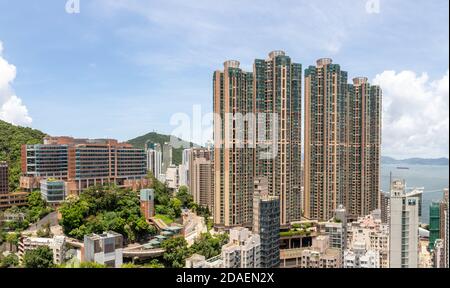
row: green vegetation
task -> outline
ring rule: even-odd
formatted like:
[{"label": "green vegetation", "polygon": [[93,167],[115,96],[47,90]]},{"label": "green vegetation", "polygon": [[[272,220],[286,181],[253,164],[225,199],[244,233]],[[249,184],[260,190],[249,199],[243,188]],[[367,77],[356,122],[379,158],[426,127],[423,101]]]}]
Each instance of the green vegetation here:
[{"label": "green vegetation", "polygon": [[185,260],[194,254],[198,254],[203,255],[207,259],[214,257],[220,254],[222,246],[229,242],[229,234],[220,234],[213,236],[209,233],[205,233],[197,240],[196,240],[192,246],[188,248],[186,240],[182,237],[178,237],[172,238],[167,240],[162,243],[162,248],[167,249],[162,258],[168,263],[166,263],[168,267],[177,268],[181,268],[185,266]]},{"label": "green vegetation", "polygon": [[42,246],[35,249],[26,251],[24,257],[23,261],[24,263],[23,264],[25,268],[52,268],[54,267],[53,260],[53,253],[50,249],[50,248],[46,246]]},{"label": "green vegetation", "polygon": [[229,234],[219,234],[214,237],[209,233],[205,233],[201,235],[200,239],[196,240],[194,244],[190,247],[191,255],[195,253],[195,254],[199,254],[204,256],[208,259],[216,256],[220,254],[222,246],[229,242]]},{"label": "green vegetation", "polygon": [[10,191],[14,191],[18,188],[21,169],[21,144],[37,144],[42,143],[46,134],[40,131],[32,129],[13,125],[0,120],[0,161],[6,161],[9,166],[9,181]]},{"label": "green vegetation", "polygon": [[151,187],[155,192],[155,211],[156,213],[155,218],[160,219],[169,225],[181,216],[183,201],[189,201],[189,196],[187,192],[187,187],[183,188],[181,192],[177,194],[177,197],[172,197],[172,192],[167,186],[167,184],[163,183],[158,180],[151,174],[149,174],[148,177],[151,183]]},{"label": "green vegetation", "polygon": [[0,252],[0,268],[14,268],[19,266],[19,259],[17,255],[12,253],[11,253],[5,257],[4,258]]},{"label": "green vegetation", "polygon": [[161,247],[166,250],[163,256],[163,260],[167,261],[168,267],[173,268],[183,268],[185,265],[185,259],[190,256],[190,252],[188,246],[187,248],[187,243],[183,236],[171,238],[162,243]]},{"label": "green vegetation", "polygon": [[101,268],[107,268],[107,266],[106,265],[93,262],[82,262],[84,263],[80,263],[79,268],[98,269]]},{"label": "green vegetation", "polygon": [[[152,132],[130,140],[127,142],[131,144],[135,147],[143,149],[145,148],[145,143],[150,140],[150,143],[159,143],[162,147],[166,141],[170,143],[170,140],[171,136],[157,133],[156,132]],[[172,156],[173,164],[178,165],[180,165],[182,161],[182,152],[185,144],[189,147],[193,147],[194,145],[193,143],[187,142],[177,138],[177,139],[183,143],[183,147],[179,148],[173,149]]]},{"label": "green vegetation", "polygon": [[120,189],[113,185],[107,186],[97,186],[89,188],[82,192],[79,197],[72,197],[66,200],[59,210],[62,216],[61,224],[65,234],[80,240],[86,235],[92,233],[101,233],[105,231],[114,231],[123,235],[126,241],[130,243],[138,241],[156,233],[156,229],[148,224],[141,213],[139,199],[137,194],[130,190]]},{"label": "green vegetation", "polygon": [[164,265],[157,260],[158,259],[154,259],[149,262],[151,263],[141,264],[136,264],[129,262],[131,263],[126,263],[121,266],[121,268],[129,268],[133,269],[140,268],[164,268]]},{"label": "green vegetation", "polygon": [[162,220],[165,224],[169,225],[173,223],[173,219],[166,215],[161,214],[157,214],[154,216],[157,220],[158,219]]}]

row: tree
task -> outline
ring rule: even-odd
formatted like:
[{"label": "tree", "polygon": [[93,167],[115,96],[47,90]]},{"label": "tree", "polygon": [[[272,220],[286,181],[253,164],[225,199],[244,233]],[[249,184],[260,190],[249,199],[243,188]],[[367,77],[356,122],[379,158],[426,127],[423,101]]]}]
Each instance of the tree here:
[{"label": "tree", "polygon": [[162,259],[166,260],[171,268],[183,268],[185,265],[185,260],[190,254],[189,248],[187,247],[187,243],[183,236],[178,236],[180,237],[175,237],[167,240],[162,243],[161,247],[165,249],[165,252]]},{"label": "tree", "polygon": [[5,238],[6,242],[10,244],[10,245],[14,245],[17,246],[19,242],[20,234],[18,233],[12,232],[14,233],[8,233]]},{"label": "tree", "polygon": [[180,186],[178,192],[176,196],[176,198],[180,200],[182,204],[182,207],[186,207],[191,208],[191,206],[193,202],[193,198],[191,194],[189,194],[188,189],[186,186]]},{"label": "tree", "polygon": [[18,266],[19,264],[19,260],[18,256],[12,253],[10,253],[10,254],[2,259],[1,258],[0,264],[0,268],[13,268]]},{"label": "tree", "polygon": [[209,233],[203,233],[199,239],[195,241],[193,245],[190,248],[192,254],[199,254],[204,256],[208,259],[216,256],[221,253],[222,246],[228,242],[228,234],[225,233],[221,234],[216,235],[218,236],[213,236]]},{"label": "tree", "polygon": [[81,199],[71,199],[63,204],[59,210],[62,216],[61,224],[65,234],[70,235],[70,232],[75,229],[80,227],[83,223],[84,216],[86,215],[89,209],[88,204],[84,201],[79,200]]},{"label": "tree", "polygon": [[37,236],[43,238],[52,238],[53,236],[50,226],[50,222],[48,222],[43,225],[43,229],[39,229],[37,232]]},{"label": "tree", "polygon": [[42,246],[35,249],[26,251],[25,255],[23,260],[25,269],[26,268],[50,268],[54,267],[53,260],[53,253],[50,249],[50,248],[46,246]]}]

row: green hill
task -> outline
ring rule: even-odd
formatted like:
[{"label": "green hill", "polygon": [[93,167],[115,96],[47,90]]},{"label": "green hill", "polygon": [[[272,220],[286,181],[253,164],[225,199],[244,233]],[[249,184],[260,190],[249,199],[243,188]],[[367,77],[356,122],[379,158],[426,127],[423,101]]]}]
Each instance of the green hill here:
[{"label": "green hill", "polygon": [[19,184],[19,179],[21,171],[21,144],[35,144],[42,143],[46,134],[38,130],[24,127],[16,126],[0,120],[0,161],[6,161],[9,166],[9,185],[11,191],[15,191]]},{"label": "green hill", "polygon": [[[147,142],[148,141],[151,143],[158,143],[162,146],[165,142],[170,142],[170,136],[168,135],[161,134],[154,132],[152,132],[133,139],[126,141],[134,146],[134,147],[144,149],[146,141]],[[181,148],[174,148],[172,153],[173,160],[173,164],[178,165],[180,165],[182,161],[182,153],[183,149],[186,149],[183,147]],[[186,144],[190,147],[199,146],[189,142],[181,140],[183,139],[177,138],[178,140],[183,142],[183,145]]]}]

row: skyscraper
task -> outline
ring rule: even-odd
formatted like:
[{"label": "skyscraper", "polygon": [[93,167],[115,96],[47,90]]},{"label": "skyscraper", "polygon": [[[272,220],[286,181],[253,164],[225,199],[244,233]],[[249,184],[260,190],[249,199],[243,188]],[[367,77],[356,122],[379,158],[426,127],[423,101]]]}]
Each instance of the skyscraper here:
[{"label": "skyscraper", "polygon": [[189,176],[190,180],[189,187],[190,193],[192,194],[194,202],[198,204],[203,207],[207,207],[211,211],[213,211],[214,199],[214,185],[213,181],[214,169],[212,162],[212,150],[207,148],[208,149],[200,148],[192,148],[191,152],[189,156]]},{"label": "skyscraper", "polygon": [[162,169],[162,154],[161,145],[157,143],[153,144],[150,144],[152,145],[146,147],[147,165],[147,171],[152,173],[155,178],[158,179]]},{"label": "skyscraper", "polygon": [[[256,129],[257,151],[255,158],[255,177],[265,177],[268,181],[268,191],[270,195],[280,196],[280,222],[285,225],[292,221],[299,221],[301,217],[301,131],[301,102],[302,68],[301,64],[295,63],[282,51],[272,51],[267,60],[256,59],[254,63],[253,84],[253,99],[257,121]],[[263,144],[267,144],[268,139],[275,142],[273,146],[276,150],[268,157],[263,157],[263,152],[266,148]],[[269,116],[273,114],[277,115],[277,122]]]},{"label": "skyscraper", "polygon": [[224,62],[224,71],[215,71],[213,77],[214,99],[214,111],[215,115],[214,124],[214,185],[215,189],[214,196],[214,222],[216,226],[229,227],[243,225],[250,226],[252,215],[252,199],[255,151],[248,135],[252,133],[252,128],[242,117],[253,111],[252,93],[253,89],[253,74],[240,69],[238,61],[231,60]]},{"label": "skyscraper", "polygon": [[341,71],[340,66],[332,63],[332,59],[324,58],[317,61],[317,66],[310,66],[305,71],[305,180],[304,186],[305,200],[305,217],[312,219],[328,220],[332,217],[338,203],[343,203],[344,185],[347,179],[345,168],[347,164],[345,160],[345,132],[344,128],[346,112],[345,105],[348,87],[347,82],[347,72]]},{"label": "skyscraper", "polygon": [[391,187],[390,204],[389,243],[390,259],[389,258],[390,268],[417,268],[419,255],[418,256],[419,224],[419,197],[417,191],[407,192],[404,181],[398,180],[394,180]]},{"label": "skyscraper", "polygon": [[162,147],[162,159],[161,172],[162,174],[166,174],[167,170],[172,164],[172,147],[170,143],[167,142],[166,141]]},{"label": "skyscraper", "polygon": [[381,130],[381,89],[377,86],[371,86],[365,77],[354,78],[353,84],[347,84],[347,72],[341,70],[339,65],[333,64],[331,58],[318,59],[316,66],[311,66],[305,70],[305,182],[305,217],[313,219],[328,220],[339,204],[343,204],[351,219],[366,215],[379,207],[379,173]]},{"label": "skyscraper", "polygon": [[261,244],[260,250],[261,258],[261,268],[278,268],[280,264],[280,205],[279,196],[270,196],[268,192],[268,182],[266,178],[257,178],[255,181],[255,185],[253,205],[253,227],[252,232],[259,235]]},{"label": "skyscraper", "polygon": [[433,202],[430,204],[429,211],[429,229],[430,233],[429,240],[429,248],[430,250],[434,250],[435,241],[440,238],[440,204],[437,202]]}]

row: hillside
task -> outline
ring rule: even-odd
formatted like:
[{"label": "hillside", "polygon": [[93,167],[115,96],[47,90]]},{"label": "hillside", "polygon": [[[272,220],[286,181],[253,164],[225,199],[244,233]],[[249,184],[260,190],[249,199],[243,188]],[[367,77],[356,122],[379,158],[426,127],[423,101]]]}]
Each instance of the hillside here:
[{"label": "hillside", "polygon": [[434,158],[436,159],[428,158],[411,158],[399,160],[392,158],[393,157],[382,156],[380,161],[384,164],[393,164],[414,165],[439,165],[448,166],[449,164],[449,159],[447,158]]},{"label": "hillside", "polygon": [[[162,146],[165,142],[170,142],[170,136],[168,135],[161,134],[154,132],[152,132],[133,139],[126,141],[134,146],[134,147],[143,149],[145,145],[146,142],[148,141],[152,143],[158,143]],[[173,164],[178,165],[180,165],[182,161],[182,152],[184,148],[179,148],[175,149],[174,147],[172,156],[173,158]],[[192,144],[194,143],[184,141],[179,138],[176,139],[183,141],[183,143],[188,143],[189,147],[197,146],[199,145]]]},{"label": "hillside", "polygon": [[18,186],[21,169],[20,165],[21,157],[21,144],[35,144],[42,143],[43,139],[46,135],[46,134],[38,130],[24,127],[16,126],[0,120],[0,161],[6,161],[9,165],[9,172],[10,190],[15,191]]}]

